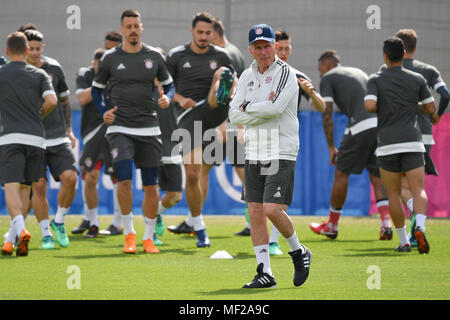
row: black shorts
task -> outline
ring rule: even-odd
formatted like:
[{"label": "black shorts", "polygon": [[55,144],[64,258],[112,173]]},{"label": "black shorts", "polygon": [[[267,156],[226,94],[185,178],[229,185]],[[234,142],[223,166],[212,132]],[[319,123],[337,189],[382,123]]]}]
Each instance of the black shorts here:
[{"label": "black shorts", "polygon": [[206,100],[199,103],[194,107],[183,112],[178,118],[178,124],[177,128],[187,130],[186,133],[190,135],[190,139],[183,140],[182,147],[183,155],[187,154],[192,150],[203,145],[203,142],[209,143],[210,140],[203,141],[203,136],[206,131],[217,127],[227,119],[228,115],[228,107],[219,107],[212,109]]},{"label": "black shorts", "polygon": [[251,162],[246,160],[244,172],[244,185],[241,199],[247,202],[268,203],[274,203],[287,205],[291,204],[293,195],[294,183],[295,161],[283,160],[275,160],[263,163],[259,162]]},{"label": "black shorts", "polygon": [[158,171],[159,179],[159,183],[160,189],[165,191],[172,192],[182,192],[182,171],[181,164],[164,164],[162,163]]},{"label": "black shorts", "polygon": [[104,173],[109,175],[114,174],[111,155],[109,148],[109,144],[105,137],[106,130],[106,126],[102,126],[102,127],[83,147],[79,162],[80,165],[84,167],[86,171],[92,171],[100,160],[102,161],[104,168]]},{"label": "black shorts", "polygon": [[367,169],[369,173],[380,178],[375,152],[377,145],[377,135],[376,128],[372,128],[359,133],[355,135],[348,134],[344,136],[339,147],[339,152],[336,158],[336,168],[340,171],[347,174],[362,174],[363,169]]},{"label": "black shorts", "polygon": [[13,183],[18,183],[30,185],[33,182],[37,182],[40,177],[41,168],[44,162],[45,153],[44,149],[32,146],[19,144],[9,144],[0,146],[0,184]]},{"label": "black shorts", "polygon": [[390,155],[382,156],[378,156],[377,160],[379,167],[387,171],[392,172],[407,172],[414,169],[425,166],[424,153],[418,152],[407,152],[405,153],[399,153]]},{"label": "black shorts", "polygon": [[113,133],[106,136],[109,144],[113,164],[123,160],[133,160],[136,168],[154,168],[160,166],[161,152],[161,142],[158,136],[138,136],[119,133]]},{"label": "black shorts", "polygon": [[438,176],[438,172],[433,161],[431,157],[431,151],[432,145],[425,145],[426,152],[424,153],[425,163],[425,173],[428,175],[433,175]]},{"label": "black shorts", "polygon": [[244,168],[245,162],[245,145],[238,142],[237,137],[237,132],[233,130],[227,130],[227,138],[226,143],[222,143],[216,142],[216,137],[212,141],[204,142],[203,145],[203,160],[206,164],[218,166],[225,162],[225,159],[228,158],[228,160],[233,167]]},{"label": "black shorts", "polygon": [[40,178],[47,178],[47,167],[48,165],[51,174],[55,181],[60,181],[60,176],[64,171],[68,170],[72,170],[78,173],[77,163],[71,149],[71,145],[68,143],[64,143],[59,145],[48,147],[46,149],[44,163],[41,167],[41,171]]}]

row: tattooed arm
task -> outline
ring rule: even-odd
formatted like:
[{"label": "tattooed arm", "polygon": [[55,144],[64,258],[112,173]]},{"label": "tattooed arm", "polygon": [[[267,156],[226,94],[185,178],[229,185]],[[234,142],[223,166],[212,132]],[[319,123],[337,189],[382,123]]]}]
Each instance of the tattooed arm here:
[{"label": "tattooed arm", "polygon": [[326,107],[324,112],[323,110],[322,116],[322,120],[324,132],[327,142],[329,150],[330,156],[330,163],[331,165],[335,165],[335,159],[338,153],[338,151],[335,146],[334,141],[334,134],[333,111],[333,103],[331,102],[327,102],[325,103]]},{"label": "tattooed arm", "polygon": [[69,96],[64,96],[59,99],[63,112],[66,125],[67,131],[68,136],[71,141],[71,145],[73,149],[75,147],[76,139],[74,134],[72,130],[72,112],[71,105],[69,100]]}]

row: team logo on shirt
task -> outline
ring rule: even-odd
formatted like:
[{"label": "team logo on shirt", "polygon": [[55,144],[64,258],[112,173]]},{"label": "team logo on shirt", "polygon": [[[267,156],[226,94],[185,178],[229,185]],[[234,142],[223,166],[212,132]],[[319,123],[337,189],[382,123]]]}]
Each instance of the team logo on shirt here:
[{"label": "team logo on shirt", "polygon": [[266,77],[265,82],[267,84],[268,84],[272,81],[272,77],[270,75]]},{"label": "team logo on shirt", "polygon": [[84,162],[85,166],[89,168],[92,166],[92,160],[89,156]]},{"label": "team logo on shirt", "polygon": [[254,85],[254,81],[253,80],[249,82],[248,85],[250,87],[252,87]]},{"label": "team logo on shirt", "polygon": [[212,70],[216,70],[218,65],[217,61],[215,60],[210,60],[209,63],[210,67]]},{"label": "team logo on shirt", "polygon": [[143,61],[145,61],[145,66],[147,69],[151,69],[153,67],[153,63],[151,59],[147,59]]},{"label": "team logo on shirt", "polygon": [[112,151],[111,152],[112,158],[117,158],[118,154],[118,148],[114,148],[110,150]]}]

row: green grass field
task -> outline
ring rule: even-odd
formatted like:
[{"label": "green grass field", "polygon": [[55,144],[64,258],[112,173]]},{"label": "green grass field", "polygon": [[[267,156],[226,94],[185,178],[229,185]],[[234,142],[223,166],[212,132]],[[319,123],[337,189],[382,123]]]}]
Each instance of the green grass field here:
[{"label": "green grass field", "polygon": [[[242,285],[252,279],[256,273],[256,262],[250,237],[240,237],[233,234],[243,228],[245,219],[241,216],[205,216],[212,247],[201,249],[195,247],[196,238],[186,235],[175,235],[166,231],[162,237],[164,245],[160,247],[161,253],[150,255],[143,252],[141,243],[144,227],[142,216],[136,216],[134,221],[137,234],[137,253],[133,255],[122,254],[123,236],[103,236],[93,239],[70,235],[70,248],[57,248],[51,251],[40,250],[40,231],[35,216],[26,219],[27,228],[32,234],[29,257],[0,256],[0,300],[17,299],[127,299],[212,300],[289,300],[334,299],[450,299],[450,219],[427,219],[427,235],[431,248],[429,255],[420,255],[415,249],[410,253],[398,253],[393,250],[399,241],[396,233],[392,241],[378,241],[379,217],[356,218],[344,217],[340,220],[339,236],[337,240],[328,240],[311,232],[308,227],[309,222],[319,222],[326,217],[293,217],[299,239],[311,249],[313,256],[310,276],[303,286],[297,288],[292,285],[293,267],[285,240],[280,241],[284,255],[271,258],[271,265],[279,288],[256,290],[241,289]],[[369,289],[367,283],[372,274],[367,272],[369,266],[378,266],[380,271],[380,289]],[[80,273],[80,289],[69,289],[67,284],[73,275],[70,271],[70,266],[78,266]],[[214,260],[209,257],[218,250],[225,250],[233,256],[233,260]],[[67,216],[66,221],[68,231],[79,224],[82,216]],[[179,216],[165,216],[165,225],[178,224],[184,218]],[[8,230],[9,217],[0,216],[0,235]],[[100,216],[101,228],[107,227],[111,221],[112,216]]]}]

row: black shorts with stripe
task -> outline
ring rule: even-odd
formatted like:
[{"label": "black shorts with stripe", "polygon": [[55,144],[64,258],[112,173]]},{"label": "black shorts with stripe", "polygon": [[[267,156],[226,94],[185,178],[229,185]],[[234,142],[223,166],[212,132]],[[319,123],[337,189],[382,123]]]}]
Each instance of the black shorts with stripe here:
[{"label": "black shorts with stripe", "polygon": [[114,174],[111,155],[108,142],[105,136],[107,127],[103,126],[83,147],[79,162],[80,165],[83,166],[86,171],[92,171],[96,167],[97,163],[101,160],[104,166],[104,173],[109,175]]},{"label": "black shorts with stripe", "polygon": [[64,171],[69,170],[74,170],[78,175],[78,165],[76,161],[73,153],[71,149],[71,145],[68,143],[64,143],[59,145],[47,147],[46,150],[43,164],[41,167],[41,171],[40,178],[47,178],[47,165],[49,169],[51,174],[55,181],[60,181],[60,176]]}]

